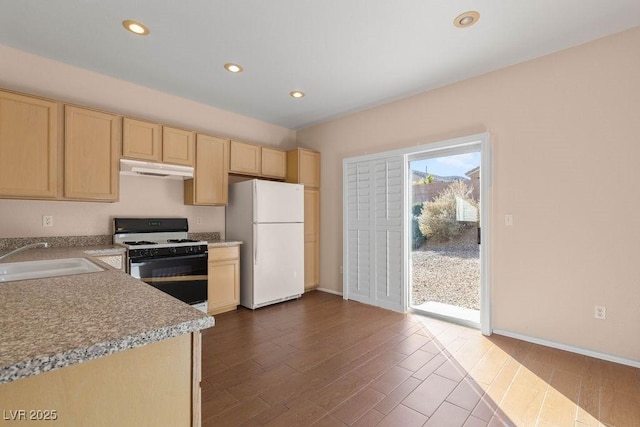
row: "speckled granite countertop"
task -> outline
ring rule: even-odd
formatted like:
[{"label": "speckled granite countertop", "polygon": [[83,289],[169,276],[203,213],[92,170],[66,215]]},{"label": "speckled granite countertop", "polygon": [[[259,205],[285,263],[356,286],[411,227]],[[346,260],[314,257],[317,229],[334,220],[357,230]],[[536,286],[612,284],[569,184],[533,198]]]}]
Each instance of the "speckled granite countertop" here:
[{"label": "speckled granite countertop", "polygon": [[93,258],[83,251],[117,252],[121,248],[110,246],[34,249],[20,253],[0,262],[10,262],[81,257],[88,258],[106,270],[101,272],[0,283],[0,380],[1,384],[154,342],[214,326],[213,318],[144,283]]},{"label": "speckled granite countertop", "polygon": [[235,246],[243,244],[243,242],[241,241],[236,241],[216,240],[209,240],[208,243],[208,247],[212,248],[217,247],[224,247]]}]

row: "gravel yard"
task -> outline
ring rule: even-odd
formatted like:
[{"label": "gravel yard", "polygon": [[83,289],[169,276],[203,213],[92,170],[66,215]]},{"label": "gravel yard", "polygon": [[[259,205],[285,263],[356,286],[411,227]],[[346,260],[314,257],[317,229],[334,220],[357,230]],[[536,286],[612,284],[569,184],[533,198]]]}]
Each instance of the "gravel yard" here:
[{"label": "gravel yard", "polygon": [[459,238],[447,243],[432,243],[428,242],[419,249],[412,252],[412,305],[418,305],[429,301],[433,301],[472,309],[479,310],[479,295],[480,273],[479,248],[476,241],[476,228],[465,231]]}]

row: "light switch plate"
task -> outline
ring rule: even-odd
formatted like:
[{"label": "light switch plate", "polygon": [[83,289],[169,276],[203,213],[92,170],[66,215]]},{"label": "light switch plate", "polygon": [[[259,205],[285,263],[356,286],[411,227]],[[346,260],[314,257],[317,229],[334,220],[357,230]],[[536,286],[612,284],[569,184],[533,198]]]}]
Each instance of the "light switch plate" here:
[{"label": "light switch plate", "polygon": [[505,214],[504,218],[505,224],[505,226],[513,226],[513,215],[511,214]]}]

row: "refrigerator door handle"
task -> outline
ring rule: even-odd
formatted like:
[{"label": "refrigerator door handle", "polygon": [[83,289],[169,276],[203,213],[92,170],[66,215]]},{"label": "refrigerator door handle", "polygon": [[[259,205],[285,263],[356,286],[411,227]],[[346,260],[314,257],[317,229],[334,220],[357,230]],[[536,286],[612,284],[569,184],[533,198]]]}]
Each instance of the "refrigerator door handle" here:
[{"label": "refrigerator door handle", "polygon": [[258,211],[258,205],[257,188],[257,184],[256,180],[253,180],[253,199],[252,203],[253,213],[253,221],[256,222],[258,221],[257,215]]},{"label": "refrigerator door handle", "polygon": [[254,248],[253,246],[254,254],[254,265],[258,265],[258,240],[257,225],[253,223],[253,242]]}]

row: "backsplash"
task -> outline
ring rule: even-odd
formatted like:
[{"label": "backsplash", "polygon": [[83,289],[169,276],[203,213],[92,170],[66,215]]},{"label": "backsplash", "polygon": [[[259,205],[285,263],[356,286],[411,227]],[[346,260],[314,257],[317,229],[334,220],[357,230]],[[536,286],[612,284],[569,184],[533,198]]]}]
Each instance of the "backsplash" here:
[{"label": "backsplash", "polygon": [[[96,235],[94,236],[60,236],[30,237],[0,238],[0,250],[11,250],[26,245],[41,242],[47,242],[52,247],[96,246],[112,245],[112,235]],[[201,233],[189,233],[189,238],[207,241],[213,241],[220,240],[221,232],[203,232]]]},{"label": "backsplash", "polygon": [[205,241],[209,241],[220,240],[220,232],[204,232],[200,233],[188,233],[189,238],[194,239]]},{"label": "backsplash", "polygon": [[0,250],[5,250],[17,248],[29,244],[41,242],[47,242],[52,247],[94,246],[112,245],[112,235],[96,235],[94,236],[58,236],[36,237],[0,238]]}]

